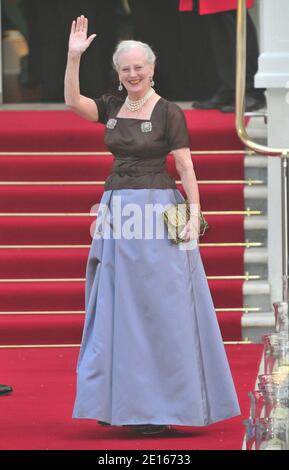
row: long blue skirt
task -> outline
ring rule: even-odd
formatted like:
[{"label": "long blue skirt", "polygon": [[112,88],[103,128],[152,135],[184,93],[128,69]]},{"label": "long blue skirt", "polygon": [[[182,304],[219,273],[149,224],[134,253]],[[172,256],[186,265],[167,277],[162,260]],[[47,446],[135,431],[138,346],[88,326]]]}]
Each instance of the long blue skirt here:
[{"label": "long blue skirt", "polygon": [[[203,426],[238,415],[240,411],[234,386],[198,246],[193,244],[191,249],[181,249],[187,244],[173,245],[166,234],[163,238],[153,237],[149,239],[117,237],[105,237],[103,228],[102,236],[93,238],[87,263],[85,300],[86,314],[82,342],[77,367],[77,394],[72,417],[100,420],[115,425],[150,424],[161,424]],[[105,191],[100,204],[108,206],[112,215],[114,201],[121,196],[121,205],[137,203],[142,209],[147,202],[164,205],[183,201],[183,197],[177,189],[124,189]],[[155,215],[156,223],[163,224],[162,213]],[[113,222],[106,224],[113,233]]]}]

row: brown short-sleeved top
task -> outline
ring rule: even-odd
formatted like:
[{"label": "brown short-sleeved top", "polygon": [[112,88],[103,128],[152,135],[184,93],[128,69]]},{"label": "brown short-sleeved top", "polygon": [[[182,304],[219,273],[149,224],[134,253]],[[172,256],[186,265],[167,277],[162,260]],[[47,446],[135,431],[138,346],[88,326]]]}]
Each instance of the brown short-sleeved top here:
[{"label": "brown short-sleeved top", "polygon": [[113,163],[112,172],[105,182],[105,190],[130,188],[134,189],[151,188],[176,188],[175,180],[166,172],[165,163],[167,154],[173,150],[189,147],[189,137],[185,118],[182,111],[177,105],[162,98],[156,102],[149,120],[116,117],[124,101],[112,95],[107,94],[95,99],[99,115],[99,122],[106,124],[105,136],[104,140],[108,148],[115,158]]}]

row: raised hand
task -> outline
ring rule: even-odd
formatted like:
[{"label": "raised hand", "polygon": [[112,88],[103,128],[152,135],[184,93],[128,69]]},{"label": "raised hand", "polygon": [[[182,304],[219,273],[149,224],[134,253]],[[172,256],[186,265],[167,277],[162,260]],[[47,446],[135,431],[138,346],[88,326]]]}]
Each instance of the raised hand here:
[{"label": "raised hand", "polygon": [[69,40],[68,51],[71,53],[77,53],[82,54],[89,46],[93,40],[96,36],[96,34],[93,34],[87,38],[88,23],[88,19],[82,15],[72,22],[71,30]]}]

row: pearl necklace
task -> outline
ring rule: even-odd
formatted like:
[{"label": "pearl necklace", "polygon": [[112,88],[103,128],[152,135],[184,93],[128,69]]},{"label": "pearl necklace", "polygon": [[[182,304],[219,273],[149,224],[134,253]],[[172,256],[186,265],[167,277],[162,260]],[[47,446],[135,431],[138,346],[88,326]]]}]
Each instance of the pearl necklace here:
[{"label": "pearl necklace", "polygon": [[130,111],[134,112],[140,109],[146,102],[155,92],[156,91],[152,88],[150,88],[150,89],[146,95],[142,98],[138,100],[131,100],[127,95],[125,102],[125,104]]}]

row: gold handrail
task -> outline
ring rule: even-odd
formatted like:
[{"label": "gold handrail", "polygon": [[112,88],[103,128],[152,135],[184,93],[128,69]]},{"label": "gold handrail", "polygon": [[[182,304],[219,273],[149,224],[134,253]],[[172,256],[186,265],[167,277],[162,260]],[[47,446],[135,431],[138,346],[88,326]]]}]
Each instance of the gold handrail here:
[{"label": "gold handrail", "polygon": [[250,149],[257,153],[269,156],[273,156],[280,157],[282,166],[281,181],[282,205],[282,300],[288,303],[288,271],[289,273],[288,264],[289,257],[288,248],[289,235],[288,226],[289,217],[288,196],[289,166],[288,167],[289,148],[278,148],[265,146],[257,143],[250,138],[245,128],[244,116],[245,106],[246,70],[246,33],[247,19],[246,0],[238,0],[237,13],[237,38],[236,61],[236,127],[237,133],[242,142]]},{"label": "gold handrail", "polygon": [[263,145],[257,143],[251,139],[246,130],[244,121],[245,103],[246,75],[246,29],[247,24],[246,17],[246,0],[238,0],[237,17],[237,38],[236,61],[236,129],[239,137],[246,146],[247,147],[257,153],[268,155],[289,157],[289,148],[276,148]]},{"label": "gold handrail", "polygon": [[[0,151],[0,157],[5,156],[51,156],[51,157],[56,156],[65,156],[69,157],[80,156],[112,156],[112,153],[107,151],[21,151]],[[227,155],[245,155],[252,156],[253,152],[248,151],[244,150],[190,150],[191,155],[220,155],[218,154]]]}]

